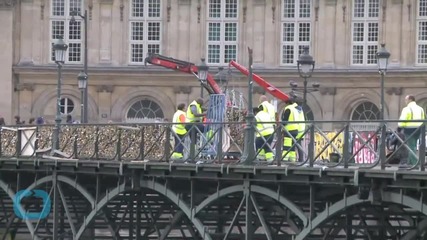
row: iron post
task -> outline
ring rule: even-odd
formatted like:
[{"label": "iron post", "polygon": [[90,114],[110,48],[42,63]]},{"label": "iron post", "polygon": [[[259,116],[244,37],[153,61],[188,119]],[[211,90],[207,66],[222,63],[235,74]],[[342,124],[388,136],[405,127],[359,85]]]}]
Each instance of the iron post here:
[{"label": "iron post", "polygon": [[60,106],[61,106],[61,95],[62,75],[62,66],[59,62],[58,64],[58,70],[57,89],[57,95],[56,114],[55,123],[54,136],[53,141],[54,139],[54,144],[52,150],[59,150],[59,136],[60,126],[62,121],[61,114]]},{"label": "iron post", "polygon": [[380,119],[383,120],[384,120],[384,110],[385,102],[384,97],[385,93],[384,92],[384,74],[385,76],[384,72],[379,73],[381,74],[381,94],[380,111]]},{"label": "iron post", "polygon": [[306,107],[307,99],[307,77],[304,77],[304,81],[303,85],[304,83],[303,96],[303,109],[305,110],[304,108]]},{"label": "iron post", "polygon": [[83,71],[81,71],[78,75],[77,77],[78,81],[78,86],[81,91],[81,123],[84,123],[85,121],[85,117],[84,119],[85,113],[85,111],[84,111],[86,103],[85,100],[85,91],[87,88],[87,78],[88,78],[85,72]]},{"label": "iron post", "polygon": [[248,112],[246,117],[245,138],[244,150],[242,155],[241,162],[246,165],[250,165],[254,162],[256,154],[255,149],[255,131],[253,122],[254,122],[253,106],[252,102],[253,94],[253,82],[252,77],[253,71],[252,67],[253,59],[253,52],[251,48],[248,48],[249,58],[249,64],[248,87]]},{"label": "iron post", "polygon": [[68,45],[64,42],[62,37],[61,37],[55,41],[53,45],[53,49],[55,53],[55,62],[58,66],[57,93],[56,112],[55,125],[51,154],[54,155],[55,151],[55,150],[59,150],[59,136],[61,121],[62,121],[60,107],[61,98],[62,70],[62,66],[65,62],[66,57],[65,57],[67,49],[68,49]]},{"label": "iron post", "polygon": [[388,60],[390,56],[390,53],[386,50],[384,42],[383,44],[382,42],[380,50],[376,53],[377,61],[379,72],[381,76],[381,93],[380,112],[380,119],[384,121],[384,108],[385,104],[384,95],[384,85],[385,75],[387,70],[388,64]]},{"label": "iron post", "polygon": [[202,99],[204,96],[204,92],[203,88],[208,76],[209,67],[207,66],[205,62],[205,58],[201,58],[201,62],[197,67],[198,71],[197,76],[200,82],[201,91],[200,96]]},{"label": "iron post", "polygon": [[[88,79],[88,33],[87,10],[85,10],[83,15],[82,15],[76,11],[72,11],[71,13],[72,17],[70,21],[71,22],[75,22],[75,16],[79,16],[83,20],[84,24],[84,63],[83,61],[84,67],[84,72],[86,75],[87,81]],[[83,97],[82,101],[83,107],[82,116],[81,120],[83,124],[88,122],[88,89],[87,87],[84,89],[82,89],[83,93]]]},{"label": "iron post", "polygon": [[301,77],[304,78],[303,100],[303,108],[307,107],[306,106],[307,89],[308,79],[309,78],[311,77],[314,70],[315,65],[315,61],[314,61],[312,56],[309,53],[309,47],[304,45],[302,54],[300,55],[298,60],[297,61],[297,65],[298,71]]}]

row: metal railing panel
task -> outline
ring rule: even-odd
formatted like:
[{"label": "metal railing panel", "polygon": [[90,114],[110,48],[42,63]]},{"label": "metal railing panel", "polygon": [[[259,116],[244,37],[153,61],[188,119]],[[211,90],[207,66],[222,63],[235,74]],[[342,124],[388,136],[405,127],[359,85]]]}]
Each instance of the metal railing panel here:
[{"label": "metal railing panel", "polygon": [[[300,142],[295,141],[292,146],[300,150],[299,154],[303,157],[299,161],[293,162],[283,161],[283,137],[288,133],[280,124],[276,124],[274,139],[270,146],[276,156],[273,164],[282,165],[340,167],[353,167],[372,168],[380,165],[383,170],[390,164],[398,164],[403,152],[409,157],[416,158],[417,164],[411,168],[424,169],[425,157],[425,125],[421,126],[414,134],[421,138],[418,148],[414,152],[408,145],[409,141],[398,136],[394,138],[398,143],[396,148],[390,149],[389,143],[398,121],[393,119],[386,121],[372,121],[366,124],[361,121],[337,121],[333,122],[319,121],[307,121],[305,131]],[[170,161],[174,146],[174,133],[172,129],[173,123],[157,123],[127,124],[86,124],[62,125],[60,133],[60,150],[65,158],[71,158],[85,160],[131,161]],[[213,122],[205,123],[206,129],[211,129],[215,131],[197,131],[196,142],[190,141],[190,130],[183,139],[185,160],[203,163],[237,163],[244,149],[244,132],[245,122]],[[49,152],[52,145],[52,134],[54,126],[47,125],[37,126],[9,126],[1,128],[0,137],[0,153],[2,158],[18,157],[23,158],[37,158]],[[324,123],[334,126],[339,126],[332,130],[322,130]]]}]

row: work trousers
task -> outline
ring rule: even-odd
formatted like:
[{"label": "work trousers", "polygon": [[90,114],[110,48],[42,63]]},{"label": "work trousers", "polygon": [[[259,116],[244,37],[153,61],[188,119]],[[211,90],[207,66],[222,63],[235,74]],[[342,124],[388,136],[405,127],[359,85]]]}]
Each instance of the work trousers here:
[{"label": "work trousers", "polygon": [[416,164],[418,160],[417,154],[418,156],[417,149],[417,142],[419,138],[420,133],[419,128],[404,128],[403,131],[404,129],[405,138],[407,141],[406,143],[411,150],[415,153],[415,155],[410,152],[409,151],[409,155],[408,160],[409,160],[408,164],[412,166]]},{"label": "work trousers", "polygon": [[198,122],[194,122],[193,124],[188,124],[186,125],[186,129],[189,133],[191,141],[191,144],[196,144],[197,135],[200,133],[204,133],[205,127],[202,123]]},{"label": "work trousers", "polygon": [[282,155],[282,160],[287,161],[296,161],[296,157],[295,146],[296,141],[293,139],[297,139],[298,134],[298,130],[293,130],[286,132],[285,130],[284,135],[283,150]]},{"label": "work trousers", "polygon": [[184,145],[184,140],[185,134],[176,134],[175,132],[174,137],[175,141],[174,146],[174,151],[172,152],[177,153],[182,155],[183,153],[184,147],[183,143]]},{"label": "work trousers", "polygon": [[255,144],[256,146],[256,150],[258,154],[258,156],[265,155],[266,158],[272,158],[273,156],[272,150],[270,146],[271,146],[273,139],[274,134],[269,134],[269,135],[258,137],[256,137]]}]

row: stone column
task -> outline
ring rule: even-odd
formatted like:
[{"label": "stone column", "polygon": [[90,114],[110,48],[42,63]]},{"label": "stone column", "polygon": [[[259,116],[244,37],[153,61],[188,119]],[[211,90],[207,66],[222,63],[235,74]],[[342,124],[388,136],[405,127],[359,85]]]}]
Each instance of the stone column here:
[{"label": "stone column", "polygon": [[385,116],[389,119],[399,119],[400,115],[401,108],[403,108],[403,107],[400,103],[402,99],[402,95],[403,89],[402,87],[393,87],[391,88],[387,88],[385,89],[386,95],[386,101]]},{"label": "stone column", "polygon": [[7,123],[12,123],[12,111],[13,77],[12,73],[14,46],[16,39],[13,38],[14,20],[14,8],[16,1],[14,0],[0,0],[0,27],[1,31],[0,38],[0,46],[2,47],[2,51],[0,51],[0,71],[2,75],[0,79],[1,88],[0,90],[0,94],[2,97],[2,101],[0,101],[1,117],[4,117]]},{"label": "stone column", "polygon": [[33,97],[32,97],[34,89],[34,84],[29,84],[25,83],[27,84],[16,84],[18,85],[14,88],[18,94],[19,102],[17,105],[19,104],[19,112],[15,113],[21,117],[21,121],[26,121],[24,122],[28,123],[30,118],[32,117],[36,118],[39,116],[34,116],[32,112],[32,101]]},{"label": "stone column", "polygon": [[20,42],[19,40],[20,46],[20,51],[19,64],[24,64],[33,63],[32,54],[32,37],[34,26],[31,24],[25,24],[33,21],[33,14],[39,13],[38,11],[34,11],[33,0],[21,0],[20,15]]},{"label": "stone column", "polygon": [[[403,4],[403,0],[393,0],[388,3],[387,10],[386,20],[384,23],[385,26],[389,21],[392,24],[387,24],[388,25],[387,29],[382,29],[385,30],[385,38],[382,42],[386,43],[386,48],[391,54],[389,62],[390,66],[395,65],[393,66],[398,66],[401,64],[402,54],[402,42],[404,37],[400,37],[403,30],[402,27],[403,26],[404,12],[402,8]],[[407,21],[407,17],[405,20]]]},{"label": "stone column", "polygon": [[[336,120],[340,120],[338,119],[334,119],[335,111],[335,97],[337,89],[334,87],[320,87],[319,91],[321,95],[321,97],[318,102],[325,103],[332,103],[330,104],[323,104],[322,111],[323,118],[321,119],[314,119],[316,120],[329,121]],[[323,129],[331,130],[335,129],[332,123],[324,123],[322,127],[323,127]]]},{"label": "stone column", "polygon": [[112,107],[111,100],[111,96],[114,89],[115,88],[111,85],[102,85],[97,87],[98,99],[98,110],[99,108],[98,115],[98,120],[100,123],[104,123],[109,121],[110,119],[111,121],[111,105]]},{"label": "stone column", "polygon": [[[318,38],[314,41],[313,41],[316,46],[317,57],[320,61],[320,65],[327,67],[335,67],[336,40],[337,10],[337,0],[328,0],[326,1],[322,1],[321,11],[318,12],[319,16],[319,22],[316,22],[316,24],[319,28],[318,32]],[[321,26],[330,26],[324,28]]]},{"label": "stone column", "polygon": [[[335,29],[334,39],[335,39],[334,53],[335,67],[347,67],[350,62],[351,37],[351,13],[352,15],[351,8],[351,1],[347,1],[343,0],[344,1],[337,2],[336,6]],[[331,4],[334,4],[334,0],[327,1]]]},{"label": "stone column", "polygon": [[[99,53],[99,60],[98,60],[100,64],[113,64],[112,53],[112,44],[113,34],[116,35],[118,30],[112,28],[113,10],[113,0],[101,0],[99,7],[99,29],[98,27],[99,35],[99,43],[98,47]],[[91,35],[95,37],[95,34]]]}]

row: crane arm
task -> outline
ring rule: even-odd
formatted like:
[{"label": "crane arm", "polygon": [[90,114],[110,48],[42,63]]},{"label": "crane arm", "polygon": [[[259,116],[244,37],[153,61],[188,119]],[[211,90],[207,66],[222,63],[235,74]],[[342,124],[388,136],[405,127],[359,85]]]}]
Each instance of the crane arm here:
[{"label": "crane arm", "polygon": [[[262,78],[255,74],[252,74],[253,80],[260,86],[276,98],[280,100],[285,101],[289,100],[289,95],[286,94]],[[249,71],[247,68],[232,60],[229,64],[237,69],[243,74],[247,76],[249,76]]]},{"label": "crane arm", "polygon": [[[198,74],[198,69],[196,65],[192,63],[160,55],[160,54],[149,53],[145,60],[145,64],[150,63],[150,64],[160,66],[174,70],[195,75],[196,77]],[[220,94],[223,92],[219,86],[215,81],[213,76],[208,73],[206,82],[200,82],[210,94]]]}]

